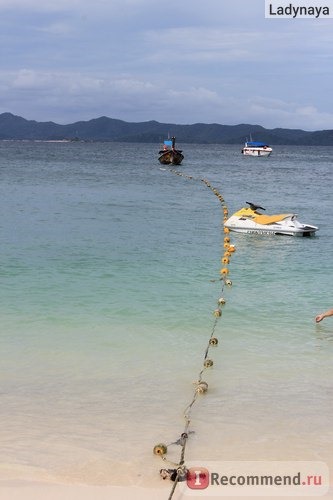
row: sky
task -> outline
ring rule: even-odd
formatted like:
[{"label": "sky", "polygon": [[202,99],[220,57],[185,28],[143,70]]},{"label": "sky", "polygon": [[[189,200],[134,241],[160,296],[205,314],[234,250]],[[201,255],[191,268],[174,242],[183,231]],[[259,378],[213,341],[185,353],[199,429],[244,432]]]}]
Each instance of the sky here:
[{"label": "sky", "polygon": [[0,113],[9,112],[30,120],[49,121],[64,124],[106,116],[131,122],[155,121],[180,124],[215,123],[234,125],[242,123],[257,124],[269,128],[297,128],[305,130],[333,129],[333,19],[265,19],[265,0],[71,0],[0,0],[1,63],[0,68]]}]

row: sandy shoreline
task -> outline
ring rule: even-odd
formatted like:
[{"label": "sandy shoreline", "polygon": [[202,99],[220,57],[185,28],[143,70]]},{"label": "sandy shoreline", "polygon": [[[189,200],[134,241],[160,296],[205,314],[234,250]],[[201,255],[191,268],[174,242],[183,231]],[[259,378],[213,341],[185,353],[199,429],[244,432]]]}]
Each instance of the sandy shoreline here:
[{"label": "sandy shoreline", "polygon": [[83,500],[108,500],[112,499],[119,500],[127,500],[132,498],[139,500],[152,500],[167,497],[167,489],[153,489],[137,487],[102,486],[68,485],[56,485],[37,483],[23,483],[19,485],[14,485],[0,486],[0,498],[8,500],[74,500],[78,499]]},{"label": "sandy shoreline", "polygon": [[[6,500],[109,500],[160,500],[167,499],[171,491],[173,483],[169,482],[161,482],[159,487],[154,487],[150,488],[137,486],[102,486],[80,485],[65,485],[24,481],[20,482],[10,482],[4,481],[0,485],[0,498]],[[183,495],[179,489],[173,496],[173,500],[190,499],[190,495]]]},{"label": "sandy shoreline", "polygon": [[[163,500],[167,500],[171,492],[173,483],[168,481],[160,483],[160,487],[154,487],[150,488],[137,486],[102,486],[80,485],[65,485],[24,481],[15,483],[4,481],[0,485],[0,498],[6,500]],[[187,492],[186,494],[178,487],[177,487],[172,498],[175,500],[194,500],[194,498],[207,498],[204,494],[194,497]],[[333,489],[332,486],[326,495],[318,497],[302,496],[308,500],[322,498],[326,500],[333,500]],[[232,496],[233,500],[249,498],[245,496],[240,497]],[[269,498],[282,499],[287,497],[270,496]],[[268,497],[260,496],[264,500]],[[221,498],[232,498],[222,496]]]},{"label": "sandy shoreline", "polygon": [[[160,477],[158,467],[145,468],[142,463],[142,468],[128,466],[124,474],[125,468],[115,464],[108,469],[108,476],[101,466],[93,477],[83,473],[79,479],[68,472],[67,477],[52,475],[48,471],[26,467],[16,468],[12,466],[0,465],[0,500],[7,500],[146,500],[168,500],[174,486],[173,482],[168,479],[164,480]],[[309,490],[306,495],[304,489],[298,498],[333,500],[333,482],[331,462],[295,461],[299,469],[305,474],[309,471],[314,471],[329,482],[324,483],[321,492],[316,491],[316,496],[312,496],[314,492]],[[201,490],[197,491],[190,490],[186,483],[178,483],[172,496],[172,500],[188,500],[212,498],[238,499],[255,498],[252,493],[243,491],[240,498],[235,490],[232,497],[225,492],[217,497],[215,491],[213,496],[208,496],[208,491]],[[282,496],[277,496],[277,491],[271,491],[268,497],[263,492],[257,497],[263,500],[268,500],[274,498],[283,500],[287,498],[287,492]],[[271,463],[272,471],[277,472],[276,463],[280,468],[279,461],[255,461],[259,472],[262,464],[266,465]],[[241,467],[247,466],[247,462],[238,461],[239,471],[246,470]],[[188,467],[198,466],[197,461],[187,463]],[[224,471],[228,471],[228,461],[224,461]],[[214,462],[203,461],[204,464],[213,466]],[[291,461],[288,470],[293,470],[293,461]],[[282,460],[281,464],[289,464]],[[220,462],[216,462],[217,470]],[[296,498],[294,491],[292,496]],[[231,461],[232,467],[235,462]],[[327,492],[328,483],[330,486]]]},{"label": "sandy shoreline", "polygon": [[[62,470],[62,474],[53,474],[45,469],[37,469],[33,467],[9,464],[0,464],[0,500],[147,500],[167,500],[175,484],[168,479],[164,480],[160,477],[159,470],[164,465],[156,458],[148,467],[143,459],[140,463],[122,463],[110,462],[107,466],[101,462],[97,462],[92,466],[79,468],[80,474],[72,469],[66,467]],[[315,466],[316,474],[322,473],[324,478],[329,476],[330,490],[325,494],[317,492],[315,497],[309,491],[296,498],[333,500],[333,488],[332,465],[331,460],[306,461],[290,460],[291,465],[296,462],[304,473],[308,470],[306,464],[311,464],[310,471],[312,472],[313,464],[322,464],[325,468]],[[193,500],[197,498],[214,498],[207,495],[205,491],[191,491],[184,482],[177,485],[171,500]],[[231,497],[225,493],[217,498],[236,499],[256,498],[252,495],[243,494],[240,498],[236,493]],[[268,497],[262,493],[260,499],[267,500],[274,498],[284,500],[286,496],[275,496],[276,492]],[[200,460],[200,464],[213,466],[215,461]],[[190,467],[197,466],[197,461],[186,463]],[[252,460],[260,468],[261,461]],[[224,461],[224,471],[229,461]],[[240,468],[243,462],[238,459]],[[268,459],[267,463],[276,463]],[[281,463],[288,462],[280,459]]]}]

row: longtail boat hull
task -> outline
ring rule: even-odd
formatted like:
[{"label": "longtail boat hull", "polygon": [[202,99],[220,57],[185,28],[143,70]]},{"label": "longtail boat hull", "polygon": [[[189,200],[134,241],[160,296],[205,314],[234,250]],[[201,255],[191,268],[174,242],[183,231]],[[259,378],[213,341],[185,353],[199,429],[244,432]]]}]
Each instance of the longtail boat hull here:
[{"label": "longtail boat hull", "polygon": [[179,151],[175,150],[174,151],[170,150],[163,153],[159,158],[159,162],[164,165],[169,165],[171,164],[176,165],[180,165],[184,157]]},{"label": "longtail boat hull", "polygon": [[163,150],[159,151],[160,156],[159,157],[159,162],[164,165],[180,165],[183,159],[184,159],[184,154],[183,156],[182,151],[176,149],[175,146],[175,137],[172,137],[172,140],[166,140],[164,141]]}]

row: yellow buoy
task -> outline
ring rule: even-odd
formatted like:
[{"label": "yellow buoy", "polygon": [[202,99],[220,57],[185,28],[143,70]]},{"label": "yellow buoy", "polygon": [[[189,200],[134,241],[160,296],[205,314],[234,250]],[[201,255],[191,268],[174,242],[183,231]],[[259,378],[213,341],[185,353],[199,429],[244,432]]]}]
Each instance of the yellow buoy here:
[{"label": "yellow buoy", "polygon": [[218,345],[218,339],[216,337],[212,337],[209,341],[209,345],[216,346]]},{"label": "yellow buoy", "polygon": [[225,305],[226,303],[226,302],[225,298],[221,297],[218,299],[218,304],[221,305]]},{"label": "yellow buoy", "polygon": [[153,453],[156,455],[160,455],[161,456],[166,454],[167,452],[167,446],[165,444],[161,443],[155,445],[153,449]]},{"label": "yellow buoy", "polygon": [[229,251],[231,252],[235,252],[236,251],[236,247],[234,245],[230,245],[229,247]]},{"label": "yellow buoy", "polygon": [[230,287],[232,286],[232,281],[230,279],[226,279],[225,282],[226,285]]},{"label": "yellow buoy", "polygon": [[206,359],[204,362],[204,367],[207,368],[212,367],[213,365],[213,361],[210,359]]},{"label": "yellow buoy", "polygon": [[222,315],[222,311],[219,309],[215,309],[214,312],[214,316],[217,317],[221,317]]},{"label": "yellow buoy", "polygon": [[208,388],[208,384],[206,382],[202,381],[203,382],[198,383],[196,390],[197,393],[201,393],[202,394],[206,392],[207,392]]},{"label": "yellow buoy", "polygon": [[222,263],[225,264],[229,264],[229,258],[227,257],[223,257],[221,260]]},{"label": "yellow buoy", "polygon": [[225,249],[229,249],[230,245],[230,243],[224,243],[224,247]]},{"label": "yellow buoy", "polygon": [[224,229],[224,233],[226,234],[230,233],[230,232],[229,228],[225,227]]},{"label": "yellow buoy", "polygon": [[227,268],[222,268],[220,271],[220,273],[225,275],[229,273],[229,269]]},{"label": "yellow buoy", "polygon": [[226,236],[225,238],[224,236],[224,242],[226,243],[230,243],[230,237]]}]

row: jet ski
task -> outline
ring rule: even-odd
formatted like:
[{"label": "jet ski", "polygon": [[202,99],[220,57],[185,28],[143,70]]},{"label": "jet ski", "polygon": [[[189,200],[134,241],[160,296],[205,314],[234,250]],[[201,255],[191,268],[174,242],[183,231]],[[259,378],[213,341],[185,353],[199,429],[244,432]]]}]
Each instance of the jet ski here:
[{"label": "jet ski", "polygon": [[292,213],[271,215],[262,214],[260,211],[265,211],[265,208],[250,202],[245,202],[250,206],[242,208],[236,212],[229,218],[225,221],[224,226],[232,231],[250,234],[275,235],[306,236],[314,235],[318,228],[319,227],[301,223],[297,219],[297,214]]}]

